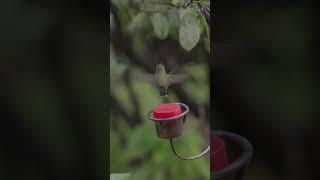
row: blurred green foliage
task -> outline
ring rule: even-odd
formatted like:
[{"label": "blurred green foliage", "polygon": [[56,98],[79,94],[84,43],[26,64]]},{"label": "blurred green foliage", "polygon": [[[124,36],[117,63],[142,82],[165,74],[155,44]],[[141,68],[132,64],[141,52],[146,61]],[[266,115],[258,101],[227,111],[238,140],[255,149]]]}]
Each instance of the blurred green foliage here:
[{"label": "blurred green foliage", "polygon": [[[205,156],[196,160],[190,161],[184,161],[177,158],[172,152],[169,141],[157,137],[154,122],[148,120],[146,114],[156,105],[162,103],[158,88],[136,77],[150,71],[147,67],[148,63],[157,64],[154,59],[149,59],[148,53],[153,54],[153,49],[148,45],[151,41],[153,46],[161,46],[161,40],[173,40],[179,47],[179,31],[181,20],[189,10],[175,8],[165,13],[159,12],[153,13],[140,11],[143,2],[139,0],[130,1],[124,0],[114,0],[111,4],[114,9],[110,15],[111,25],[111,37],[114,37],[118,32],[129,42],[124,42],[120,47],[113,44],[121,40],[111,38],[110,51],[110,84],[111,95],[114,100],[113,107],[110,114],[110,173],[130,173],[130,179],[137,180],[146,180],[153,179],[158,180],[169,179],[209,179],[210,175],[209,166],[209,157]],[[206,57],[203,52],[208,53],[207,48],[209,44],[201,42],[197,48],[201,55],[195,61],[196,63],[179,63],[178,70],[191,76],[189,79],[179,86],[187,94],[192,96],[192,103],[199,105],[208,104],[209,98],[209,85],[208,80],[209,70],[206,63]],[[183,135],[175,140],[176,147],[179,152],[186,156],[190,156],[200,153],[208,144],[204,137],[202,126],[196,113],[190,112],[185,125]],[[177,92],[169,88],[169,100],[175,102],[182,102]],[[205,26],[200,17],[196,22],[199,27],[199,33],[206,38]],[[172,61],[167,59],[167,64],[173,63],[177,64],[178,59],[173,58]],[[204,126],[209,129],[209,125],[206,121]],[[167,58],[165,54],[161,54],[161,58]],[[182,3],[177,1],[171,1],[176,4]],[[186,54],[181,54],[176,56],[178,57]]]},{"label": "blurred green foliage", "polygon": [[128,180],[130,178],[130,174],[128,173],[121,173],[117,174],[111,174],[110,176],[110,180]]}]

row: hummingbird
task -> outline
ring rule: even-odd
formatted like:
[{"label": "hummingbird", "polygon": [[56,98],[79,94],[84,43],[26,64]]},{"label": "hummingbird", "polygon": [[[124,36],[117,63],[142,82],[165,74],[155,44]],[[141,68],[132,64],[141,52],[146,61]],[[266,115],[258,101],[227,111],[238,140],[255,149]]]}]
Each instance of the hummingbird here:
[{"label": "hummingbird", "polygon": [[166,73],[165,66],[161,63],[157,65],[156,66],[155,74],[147,74],[148,80],[152,82],[158,86],[160,94],[160,96],[167,96],[168,94],[168,87],[172,84],[176,84],[181,82],[185,80],[188,77],[185,75],[173,75],[169,73],[169,74]]}]

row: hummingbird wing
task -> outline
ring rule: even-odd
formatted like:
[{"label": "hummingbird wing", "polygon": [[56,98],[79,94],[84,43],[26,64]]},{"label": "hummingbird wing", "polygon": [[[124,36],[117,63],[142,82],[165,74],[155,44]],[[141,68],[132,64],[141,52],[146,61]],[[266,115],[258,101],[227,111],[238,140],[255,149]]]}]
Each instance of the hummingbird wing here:
[{"label": "hummingbird wing", "polygon": [[140,75],[139,74],[139,79],[145,81],[147,81],[155,85],[157,85],[157,81],[155,77],[155,75],[147,73],[146,74]]},{"label": "hummingbird wing", "polygon": [[168,80],[169,84],[175,84],[180,83],[184,81],[188,78],[188,76],[183,74],[178,74],[180,75],[167,75]]}]

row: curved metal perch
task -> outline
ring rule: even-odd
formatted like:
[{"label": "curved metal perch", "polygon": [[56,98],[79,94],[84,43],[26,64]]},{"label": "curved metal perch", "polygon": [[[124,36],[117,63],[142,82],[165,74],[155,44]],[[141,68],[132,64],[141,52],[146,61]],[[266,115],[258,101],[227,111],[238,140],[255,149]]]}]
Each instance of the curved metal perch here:
[{"label": "curved metal perch", "polygon": [[183,160],[193,160],[203,156],[204,155],[208,152],[209,152],[210,148],[210,145],[202,152],[194,156],[189,157],[185,157],[181,155],[178,153],[177,152],[174,147],[173,142],[172,138],[171,140],[170,138],[170,143],[172,150],[177,157]]}]

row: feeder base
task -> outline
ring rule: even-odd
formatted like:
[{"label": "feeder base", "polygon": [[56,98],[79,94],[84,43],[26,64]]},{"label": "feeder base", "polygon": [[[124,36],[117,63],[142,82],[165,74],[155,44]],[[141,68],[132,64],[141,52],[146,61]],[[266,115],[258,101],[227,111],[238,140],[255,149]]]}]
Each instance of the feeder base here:
[{"label": "feeder base", "polygon": [[155,122],[156,129],[157,135],[158,137],[166,139],[170,139],[175,138],[181,136],[183,129],[183,121],[180,120],[180,121],[161,122]]}]

